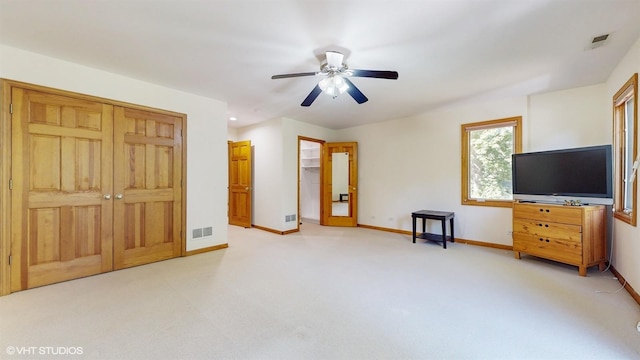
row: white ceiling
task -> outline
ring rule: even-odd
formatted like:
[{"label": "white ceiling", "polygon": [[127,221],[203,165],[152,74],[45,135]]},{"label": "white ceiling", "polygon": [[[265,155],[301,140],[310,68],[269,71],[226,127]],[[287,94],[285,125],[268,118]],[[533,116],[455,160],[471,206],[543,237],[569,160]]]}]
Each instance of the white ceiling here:
[{"label": "white ceiling", "polygon": [[[407,117],[445,105],[483,97],[516,96],[602,83],[640,35],[640,0],[395,0],[391,1],[214,0],[0,0],[0,43],[227,102],[230,116],[239,118],[232,126],[237,127],[275,118],[284,117],[336,129],[385,120]],[[399,71],[399,80],[351,78],[370,101],[359,105],[346,93],[335,99],[322,94],[308,109],[299,105],[319,80],[311,77],[272,80],[270,75],[318,70],[326,50],[342,50],[349,68]],[[592,37],[610,33],[605,45],[591,49]]]}]

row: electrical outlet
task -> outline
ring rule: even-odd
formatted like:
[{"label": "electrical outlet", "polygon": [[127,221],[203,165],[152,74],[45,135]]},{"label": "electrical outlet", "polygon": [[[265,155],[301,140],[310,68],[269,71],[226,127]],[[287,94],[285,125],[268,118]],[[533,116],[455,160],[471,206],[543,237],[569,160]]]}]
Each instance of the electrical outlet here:
[{"label": "electrical outlet", "polygon": [[637,329],[639,333],[640,331],[640,320],[637,324]]}]

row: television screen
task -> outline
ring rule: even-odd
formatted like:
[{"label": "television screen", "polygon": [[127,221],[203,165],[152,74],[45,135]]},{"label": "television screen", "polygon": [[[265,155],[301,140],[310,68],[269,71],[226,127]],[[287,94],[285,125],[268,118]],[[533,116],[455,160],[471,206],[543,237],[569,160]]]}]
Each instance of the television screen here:
[{"label": "television screen", "polygon": [[513,194],[579,197],[596,198],[613,198],[612,183],[612,149],[611,145],[596,146],[549,151],[514,154],[512,158],[512,168]]}]

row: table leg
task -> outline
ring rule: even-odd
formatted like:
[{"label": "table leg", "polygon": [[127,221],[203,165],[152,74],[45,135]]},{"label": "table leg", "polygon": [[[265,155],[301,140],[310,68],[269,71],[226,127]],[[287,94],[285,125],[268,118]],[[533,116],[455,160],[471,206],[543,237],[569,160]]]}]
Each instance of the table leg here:
[{"label": "table leg", "polygon": [[412,217],[413,233],[413,243],[417,242],[416,241],[416,217],[414,216]]},{"label": "table leg", "polygon": [[450,220],[450,226],[451,236],[452,242],[455,242],[454,231],[454,220],[453,216]]},{"label": "table leg", "polygon": [[443,248],[446,249],[446,245],[447,241],[446,236],[446,220],[444,219],[443,218],[441,222],[442,226],[442,232]]}]

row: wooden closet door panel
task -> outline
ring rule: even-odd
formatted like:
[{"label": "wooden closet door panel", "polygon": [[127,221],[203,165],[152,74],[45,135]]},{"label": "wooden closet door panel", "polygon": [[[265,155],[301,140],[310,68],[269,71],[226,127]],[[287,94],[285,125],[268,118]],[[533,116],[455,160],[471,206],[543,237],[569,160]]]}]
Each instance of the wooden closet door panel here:
[{"label": "wooden closet door panel", "polygon": [[115,107],[114,147],[114,191],[116,195],[114,202],[114,267],[118,269],[166,259],[181,255],[182,247],[181,233],[182,223],[182,125],[183,117],[121,107]]},{"label": "wooden closet door panel", "polygon": [[12,177],[14,186],[12,192],[12,257],[11,290],[15,291],[95,274],[112,270],[112,202],[103,197],[112,192],[112,141],[113,107],[102,103],[18,88],[12,88]]}]

